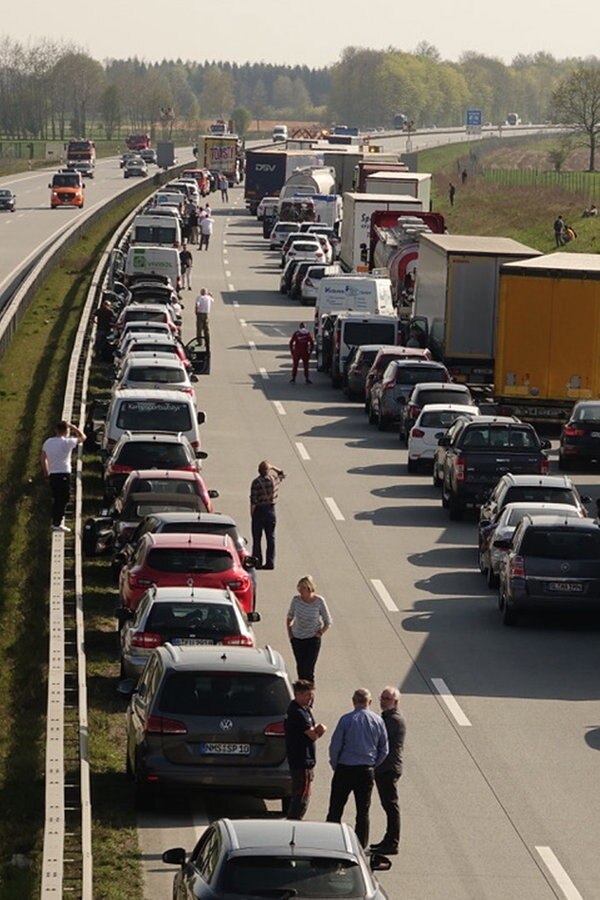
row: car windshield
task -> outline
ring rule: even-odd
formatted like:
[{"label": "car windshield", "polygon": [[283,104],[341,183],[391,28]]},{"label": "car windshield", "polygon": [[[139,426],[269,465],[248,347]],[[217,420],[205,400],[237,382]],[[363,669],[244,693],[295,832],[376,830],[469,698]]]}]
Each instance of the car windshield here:
[{"label": "car windshield", "polygon": [[126,431],[148,431],[185,432],[191,430],[191,418],[190,407],[187,403],[168,402],[162,403],[158,401],[146,400],[128,400],[121,403],[116,424],[117,428]]},{"label": "car windshield", "polygon": [[600,529],[597,533],[584,531],[578,528],[572,530],[559,528],[550,530],[543,530],[536,528],[529,528],[524,536],[520,550],[522,555],[555,560],[600,560]]},{"label": "car windshield", "polygon": [[318,251],[318,246],[316,243],[312,243],[297,241],[295,241],[290,249],[290,252],[299,253],[308,252],[312,253]]},{"label": "car windshield", "polygon": [[0,197],[8,197],[8,198],[12,196],[11,192],[8,190],[1,189],[0,192]]},{"label": "car windshield", "polygon": [[[534,432],[527,429],[501,425],[483,425],[471,428],[466,431],[462,440],[462,446],[466,448],[500,448],[514,451],[519,450],[539,450],[539,443]],[[515,496],[514,501],[521,499],[534,499],[526,496],[521,498]],[[512,496],[510,502],[514,502]]]},{"label": "car windshield", "polygon": [[127,323],[138,321],[138,322],[145,321],[155,321],[165,323],[166,321],[166,313],[162,311],[153,311],[142,309],[140,310],[130,309],[126,311],[124,321]]},{"label": "car windshield", "polygon": [[417,366],[398,366],[398,371],[396,380],[398,384],[408,385],[423,382],[440,381],[444,380],[444,370],[436,367],[432,368]]},{"label": "car windshield", "polygon": [[126,376],[127,381],[134,382],[171,383],[177,384],[182,383],[186,380],[185,371],[176,367],[146,366],[141,365],[130,368]]},{"label": "car windshield", "polygon": [[278,892],[290,891],[289,896],[304,898],[364,898],[366,890],[359,867],[355,862],[345,859],[329,859],[318,857],[313,858],[299,854],[291,856],[240,856],[229,859],[223,875],[223,890],[231,897],[245,897],[254,892],[259,896],[279,896]]},{"label": "car windshield", "polygon": [[190,460],[183,445],[170,443],[166,444],[151,441],[143,442],[132,441],[123,445],[122,449],[114,461],[117,465],[140,469],[144,469],[156,467],[163,468],[176,468],[190,464]]},{"label": "car windshield", "polygon": [[65,173],[63,174],[54,175],[52,183],[53,187],[80,187],[80,176],[78,175]]},{"label": "car windshield", "polygon": [[508,489],[505,498],[505,505],[509,503],[524,502],[539,502],[564,504],[573,506],[575,502],[575,497],[572,490],[568,488],[544,486],[545,485],[533,485],[529,486],[513,486]]},{"label": "car windshield", "polygon": [[183,573],[216,574],[228,571],[235,565],[230,553],[223,549],[211,548],[196,548],[192,547],[170,548],[153,548],[148,555],[148,565],[153,569],[160,572]]},{"label": "car windshield", "polygon": [[220,671],[216,672],[207,671],[201,672],[173,672],[166,680],[162,690],[159,705],[162,712],[171,713],[224,717],[231,716],[284,716],[290,699],[284,680],[278,676]]},{"label": "car windshield", "polygon": [[[159,503],[155,500],[154,502],[144,503],[137,503],[132,506],[127,503],[123,510],[122,517],[125,520],[133,518],[141,520],[147,516],[157,513],[168,512],[189,512],[191,506],[194,507],[194,503],[181,501],[181,503],[170,501],[167,503]],[[200,504],[199,498],[196,504]]]},{"label": "car windshield", "polygon": [[595,422],[600,422],[600,404],[593,404],[580,406],[575,410],[574,421]]},{"label": "car windshield", "polygon": [[414,401],[421,407],[433,403],[468,403],[470,398],[467,392],[459,390],[455,390],[427,389],[429,390],[419,391]]},{"label": "car windshield", "polygon": [[440,410],[442,411],[424,412],[421,416],[419,423],[421,427],[430,428],[449,428],[459,416],[465,415],[461,411]]},{"label": "car windshield", "polygon": [[158,633],[165,639],[178,635],[189,635],[190,630],[194,632],[195,637],[201,636],[211,637],[239,633],[239,625],[232,607],[220,604],[208,604],[200,602],[191,601],[184,603],[154,603],[145,624],[145,631]]}]

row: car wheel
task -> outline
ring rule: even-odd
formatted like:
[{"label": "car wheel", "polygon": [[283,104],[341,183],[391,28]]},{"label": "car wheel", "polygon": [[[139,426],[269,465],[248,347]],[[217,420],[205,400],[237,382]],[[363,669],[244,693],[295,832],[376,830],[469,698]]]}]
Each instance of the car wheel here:
[{"label": "car wheel", "polygon": [[365,413],[369,418],[370,416],[370,404],[368,400],[369,399],[365,400],[364,409]]},{"label": "car wheel", "polygon": [[489,588],[494,589],[499,586],[499,579],[497,574],[493,570],[490,564],[486,569],[486,581]]},{"label": "car wheel", "polygon": [[442,486],[441,501],[443,509],[448,509],[449,505],[449,495],[446,490],[444,481],[442,480],[441,484]]},{"label": "car wheel", "polygon": [[509,607],[503,594],[499,594],[499,603],[501,611],[502,621],[503,625],[510,627],[515,627],[518,623],[518,612],[513,608]]},{"label": "car wheel", "polygon": [[401,424],[399,427],[399,441],[402,445],[406,445],[407,443],[407,435],[402,426]]},{"label": "car wheel", "polygon": [[408,473],[413,474],[417,471],[417,464],[416,460],[411,460],[413,459],[408,458],[407,463],[407,469]]},{"label": "car wheel", "polygon": [[464,510],[463,506],[453,494],[449,494],[448,503],[449,516],[451,520],[456,521],[460,520],[462,518]]},{"label": "car wheel", "polygon": [[478,555],[479,570],[481,574],[485,575],[487,571],[487,567],[485,563],[484,557],[480,549]]},{"label": "car wheel", "polygon": [[282,798],[281,799],[282,815],[286,817],[290,807],[291,801],[291,796],[287,796]]},{"label": "car wheel", "polygon": [[87,519],[84,525],[82,540],[82,549],[84,556],[91,557],[96,556],[97,536],[98,527],[94,519]]},{"label": "car wheel", "polygon": [[376,423],[377,419],[377,415],[374,411],[372,405],[370,405],[369,408],[368,413],[368,417],[369,423],[374,425]]},{"label": "car wheel", "polygon": [[379,431],[385,431],[387,428],[387,422],[384,416],[382,415],[381,408],[379,407],[376,418],[376,424]]},{"label": "car wheel", "polygon": [[432,479],[433,486],[439,488],[442,483],[442,481],[439,477],[437,470],[437,468],[434,463]]}]

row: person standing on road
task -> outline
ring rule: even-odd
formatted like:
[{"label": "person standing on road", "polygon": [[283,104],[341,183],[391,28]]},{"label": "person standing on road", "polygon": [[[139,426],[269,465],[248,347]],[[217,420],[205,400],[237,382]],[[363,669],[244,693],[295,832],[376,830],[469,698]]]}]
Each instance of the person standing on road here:
[{"label": "person standing on road", "polygon": [[311,384],[312,383],[309,377],[309,358],[313,350],[314,344],[312,335],[306,327],[304,322],[300,322],[298,329],[293,334],[290,340],[289,345],[293,361],[291,383],[295,383],[299,364],[302,361],[306,383]]},{"label": "person standing on road", "polygon": [[192,289],[191,284],[191,277],[193,261],[193,256],[187,245],[179,253],[182,275],[183,290],[187,287],[188,291]]},{"label": "person standing on road", "polygon": [[55,436],[49,438],[43,443],[40,461],[43,474],[48,478],[53,498],[52,515],[52,530],[60,532],[71,532],[70,528],[65,525],[63,521],[70,494],[70,486],[72,467],[72,453],[78,444],[85,442],[85,433],[75,425],[62,420],[56,424]]},{"label": "person standing on road", "polygon": [[[252,481],[250,489],[250,508],[253,544],[252,555],[256,561],[256,568],[274,569],[275,561],[275,545],[276,505],[278,500],[279,486],[285,475],[284,471],[265,460],[259,462],[258,471],[258,476]],[[261,546],[263,533],[266,540],[266,553],[264,567],[262,561],[262,550]]]},{"label": "person standing on road", "polygon": [[209,317],[214,299],[210,293],[203,287],[200,292],[195,301],[196,327],[196,335],[198,342],[204,338],[207,351],[210,351],[210,334]]},{"label": "person standing on road", "polygon": [[314,683],[315,679],[315,668],[321,647],[321,637],[330,628],[332,621],[325,599],[316,593],[316,585],[311,575],[301,577],[297,585],[298,594],[292,598],[287,616],[287,630],[296,662],[298,678]]},{"label": "person standing on road", "polygon": [[369,709],[372,699],[368,688],[355,689],[352,699],[354,709],[341,717],[332,736],[329,749],[329,761],[334,772],[331,784],[327,822],[340,822],[350,793],[354,794],[356,809],[355,833],[364,849],[368,846],[369,830],[369,813],[374,780],[374,769],[384,761],[389,751],[387,732],[382,718]]},{"label": "person standing on road", "polygon": [[199,220],[200,240],[198,248],[200,251],[204,248],[208,251],[210,240],[213,230],[214,221],[208,210],[205,215]]},{"label": "person standing on road", "polygon": [[284,724],[285,730],[286,751],[292,783],[292,794],[286,818],[293,820],[301,820],[306,814],[310,798],[316,762],[316,741],[326,733],[326,726],[321,723],[316,724],[312,711],[314,700],[314,685],[309,681],[300,679],[293,684],[294,698],[289,704]]},{"label": "person standing on road", "polygon": [[229,186],[227,177],[223,174],[220,174],[218,183],[221,193],[221,197],[223,202],[229,202],[228,193],[228,186]]},{"label": "person standing on road", "polygon": [[380,695],[381,714],[387,732],[389,748],[388,754],[381,764],[375,768],[375,780],[381,804],[386,816],[387,822],[385,834],[381,841],[370,846],[371,850],[388,855],[397,855],[399,846],[401,822],[397,783],[402,773],[403,751],[406,732],[406,723],[399,710],[400,693],[398,689],[392,686],[385,686]]}]

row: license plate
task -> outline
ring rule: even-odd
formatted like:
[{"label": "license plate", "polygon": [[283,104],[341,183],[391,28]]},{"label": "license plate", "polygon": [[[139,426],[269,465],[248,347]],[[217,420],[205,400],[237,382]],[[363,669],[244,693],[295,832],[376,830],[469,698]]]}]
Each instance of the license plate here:
[{"label": "license plate", "polygon": [[214,643],[211,639],[205,638],[172,638],[170,641],[171,644],[181,646],[207,645],[211,645]]},{"label": "license plate", "polygon": [[592,432],[591,431],[590,436],[593,438],[600,438],[600,432],[596,431]]},{"label": "license plate", "polygon": [[201,755],[250,755],[250,745],[246,743],[201,743],[199,749]]},{"label": "license plate", "polygon": [[579,583],[561,582],[550,582],[547,587],[549,591],[553,592],[572,593],[579,593],[583,592],[583,584]]}]

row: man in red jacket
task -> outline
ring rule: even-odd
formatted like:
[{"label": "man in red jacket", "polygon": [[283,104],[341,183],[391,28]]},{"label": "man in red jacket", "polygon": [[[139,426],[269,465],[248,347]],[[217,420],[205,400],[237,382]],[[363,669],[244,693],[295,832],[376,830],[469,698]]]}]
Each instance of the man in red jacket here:
[{"label": "man in red jacket", "polygon": [[305,326],[305,323],[301,322],[298,329],[294,332],[290,340],[289,345],[293,362],[291,383],[295,383],[299,362],[302,361],[306,383],[312,383],[309,377],[309,368],[308,370],[309,357],[312,352],[314,344],[313,339],[311,334]]}]

